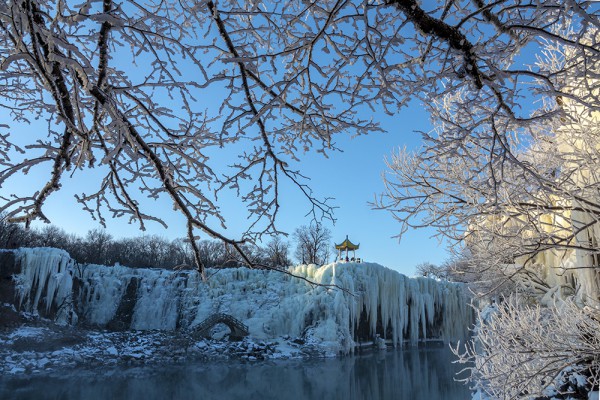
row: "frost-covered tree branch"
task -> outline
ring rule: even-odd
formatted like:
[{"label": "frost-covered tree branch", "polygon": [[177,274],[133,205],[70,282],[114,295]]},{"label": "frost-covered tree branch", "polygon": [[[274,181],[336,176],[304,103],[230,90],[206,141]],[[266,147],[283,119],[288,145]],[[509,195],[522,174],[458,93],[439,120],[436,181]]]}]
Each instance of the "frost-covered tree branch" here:
[{"label": "frost-covered tree branch", "polygon": [[[453,243],[462,243],[470,249],[472,263],[477,269],[497,269],[505,278],[516,282],[523,278],[533,281],[546,279],[547,272],[535,266],[542,265],[552,270],[551,274],[573,279],[569,285],[573,291],[581,289],[585,280],[585,295],[598,301],[600,282],[595,272],[598,268],[598,244],[600,229],[600,182],[597,174],[599,159],[597,116],[593,110],[571,101],[560,100],[562,115],[554,121],[533,125],[527,129],[514,126],[514,131],[501,131],[492,117],[479,121],[480,126],[470,132],[463,129],[486,113],[473,103],[469,113],[440,105],[438,131],[425,135],[425,146],[420,153],[398,151],[388,162],[389,171],[385,178],[386,193],[377,204],[389,210],[402,224],[402,233],[411,227],[432,226]],[[581,92],[580,82],[571,80],[569,92]],[[547,284],[537,287],[537,293],[553,288]],[[452,99],[452,105],[465,99]]]},{"label": "frost-covered tree branch", "polygon": [[474,388],[478,389],[497,399],[564,398],[574,398],[577,394],[572,390],[578,386],[569,380],[579,380],[588,391],[593,388],[597,389],[600,382],[600,321],[596,310],[589,308],[579,308],[571,302],[566,302],[552,308],[541,308],[537,306],[522,306],[512,299],[498,307],[496,312],[482,319],[476,331],[477,338],[462,350],[459,345],[454,351],[461,363],[466,364],[470,374],[466,381],[474,384]]},{"label": "frost-covered tree branch", "polygon": [[[454,84],[449,79],[431,98],[431,114],[436,130],[422,134],[425,145],[416,153],[398,150],[388,161],[389,170],[385,177],[386,193],[374,202],[377,207],[389,210],[401,224],[400,236],[410,228],[431,226],[452,243],[468,247],[478,274],[495,271],[504,278],[487,289],[496,289],[510,280],[514,284],[527,285],[541,296],[561,279],[545,279],[549,268],[553,277],[561,277],[566,286],[595,301],[600,299],[598,248],[600,229],[600,184],[597,174],[599,155],[597,122],[599,83],[598,79],[597,8],[586,2],[571,2],[561,10],[551,2],[544,2],[542,6],[497,2],[488,4],[477,0],[472,6],[478,7],[453,26],[459,31],[438,34],[438,41],[461,56],[464,66],[460,73],[474,82],[471,86]],[[416,26],[423,32],[433,32],[430,17],[411,5]],[[462,52],[452,43],[452,34],[464,34]],[[485,43],[495,54],[479,51],[478,42]],[[468,30],[476,20],[489,28]],[[467,32],[480,34],[480,40],[474,42]],[[503,41],[508,45],[504,50],[493,47]],[[521,19],[507,10],[520,10]],[[527,51],[537,56],[528,58],[522,54]],[[503,60],[490,61],[502,53]],[[474,67],[470,54],[476,54]]]},{"label": "frost-covered tree branch", "polygon": [[[32,195],[10,195],[1,207],[13,221],[29,222],[37,218],[47,220],[42,209],[46,199],[61,186],[64,174],[76,174],[88,168],[106,171],[96,192],[78,194],[77,201],[103,224],[107,210],[114,217],[126,216],[144,229],[146,221],[165,222],[140,204],[140,195],[155,199],[167,196],[186,220],[190,243],[194,248],[196,230],[223,241],[238,251],[248,265],[253,265],[241,244],[278,231],[275,225],[278,207],[279,175],[287,177],[307,196],[316,217],[318,212],[332,218],[330,205],[314,197],[301,174],[288,166],[286,158],[296,153],[285,144],[271,144],[273,130],[267,130],[265,109],[248,79],[259,80],[241,62],[235,63],[240,71],[231,70],[229,58],[236,53],[227,38],[223,23],[213,4],[175,3],[142,4],[107,1],[76,4],[67,1],[45,2],[28,1],[7,3],[0,8],[3,53],[2,74],[4,100],[2,106],[14,123],[2,126],[8,133],[2,136],[2,166],[0,184],[5,187],[32,169],[52,164],[50,177],[40,190],[32,189]],[[225,228],[225,220],[217,204],[217,195],[233,186],[255,219],[240,239],[231,239],[212,226],[215,222]],[[33,115],[48,119],[49,135],[31,136],[24,147],[17,144],[15,128]],[[234,148],[241,142],[251,142],[250,151],[237,149],[240,161],[215,173],[208,153],[221,147]],[[222,106],[210,117],[205,105],[197,99],[213,87],[225,93]],[[244,91],[243,103],[236,104],[240,85]],[[272,96],[275,92],[263,85],[257,89]],[[204,268],[196,247],[196,262],[201,272]],[[229,109],[222,120],[216,116]],[[323,143],[332,141],[325,133]]]},{"label": "frost-covered tree branch", "polygon": [[[331,216],[330,204],[314,195],[299,166],[305,151],[327,152],[336,150],[336,134],[362,135],[381,130],[373,113],[384,112],[392,115],[415,98],[425,104],[438,120],[444,121],[443,134],[430,138],[446,146],[445,156],[461,152],[488,151],[488,166],[510,165],[527,173],[527,164],[518,159],[519,148],[535,125],[552,122],[562,115],[556,96],[595,111],[594,80],[584,96],[566,89],[565,77],[592,75],[599,54],[594,33],[598,26],[598,11],[592,3],[583,0],[534,2],[436,1],[400,0],[382,1],[192,1],[128,2],[116,1],[22,0],[0,4],[0,64],[0,107],[7,118],[0,127],[0,184],[3,188],[30,171],[50,170],[47,181],[29,192],[6,196],[0,210],[14,220],[45,219],[44,204],[69,176],[83,175],[91,169],[103,173],[96,190],[83,192],[76,198],[100,223],[109,217],[125,217],[143,227],[148,220],[163,223],[142,200],[165,198],[185,217],[190,243],[198,233],[223,240],[240,251],[242,243],[259,241],[265,234],[276,234],[281,184],[291,183],[307,198],[313,217]],[[248,212],[248,225],[238,239],[226,236],[226,217],[218,202],[228,191],[236,194]],[[548,43],[570,59],[557,59],[557,65],[537,64],[523,54],[542,54]],[[48,123],[47,132],[28,132],[26,139],[18,137],[24,124],[39,117]],[[440,225],[448,217],[442,213],[433,220]],[[223,166],[223,153],[233,162]],[[494,173],[491,180],[500,182],[501,176]],[[440,190],[439,185],[429,180],[427,184]],[[451,201],[472,201],[458,196]],[[575,207],[592,207],[584,202]]]}]

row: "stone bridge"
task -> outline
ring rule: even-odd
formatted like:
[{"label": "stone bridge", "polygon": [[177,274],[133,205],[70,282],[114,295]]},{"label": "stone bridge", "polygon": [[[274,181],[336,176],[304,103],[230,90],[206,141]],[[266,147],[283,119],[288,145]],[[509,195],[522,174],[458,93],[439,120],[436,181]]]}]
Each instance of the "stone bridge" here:
[{"label": "stone bridge", "polygon": [[231,340],[239,340],[249,334],[247,326],[232,316],[224,313],[214,313],[197,326],[194,329],[194,336],[210,337],[210,329],[217,324],[222,323],[229,327],[231,332],[229,336]]}]

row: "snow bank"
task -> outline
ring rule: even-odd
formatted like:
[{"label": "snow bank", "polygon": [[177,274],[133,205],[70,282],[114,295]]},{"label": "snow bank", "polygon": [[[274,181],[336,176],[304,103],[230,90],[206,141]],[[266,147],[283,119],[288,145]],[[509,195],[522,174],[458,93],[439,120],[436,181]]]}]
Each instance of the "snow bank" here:
[{"label": "snow bank", "polygon": [[[358,340],[373,340],[377,334],[389,340],[396,346],[433,338],[447,341],[466,337],[472,321],[472,313],[461,285],[424,278],[408,278],[394,271],[373,263],[341,263],[322,266],[304,265],[290,268],[289,272],[322,285],[335,285],[345,290],[314,285],[280,272],[242,268],[208,271],[209,281],[203,282],[196,272],[129,268],[121,266],[108,267],[97,265],[75,266],[66,253],[52,249],[23,249],[18,252],[24,273],[19,277],[21,301],[27,303],[27,310],[33,312],[40,306],[46,307],[66,303],[72,296],[75,309],[83,323],[104,327],[117,321],[131,329],[143,330],[158,329],[163,330],[192,329],[214,313],[226,313],[245,323],[252,337],[259,339],[271,339],[287,335],[303,338],[329,348],[332,353],[350,351]],[[60,316],[61,320],[67,321],[64,311]]]}]

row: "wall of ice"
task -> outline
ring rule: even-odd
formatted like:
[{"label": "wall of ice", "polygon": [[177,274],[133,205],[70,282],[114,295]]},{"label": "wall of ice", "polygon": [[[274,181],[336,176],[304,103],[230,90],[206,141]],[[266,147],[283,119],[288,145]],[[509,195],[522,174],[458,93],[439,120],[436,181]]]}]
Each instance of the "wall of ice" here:
[{"label": "wall of ice", "polygon": [[466,337],[473,318],[467,295],[461,285],[424,278],[408,278],[394,271],[373,263],[341,263],[322,266],[304,265],[291,268],[288,272],[322,285],[336,285],[344,290],[315,285],[280,272],[242,268],[208,271],[210,278],[204,283],[194,271],[174,271],[150,269],[134,269],[121,266],[75,265],[66,252],[53,249],[20,249],[16,255],[23,272],[17,279],[22,310],[33,312],[68,303],[57,317],[64,322],[75,321],[74,313],[78,315],[80,323],[104,327],[118,327],[132,329],[192,329],[212,314],[219,312],[229,314],[245,323],[254,338],[265,339],[286,335],[302,337],[310,341],[330,344],[335,351],[350,351],[358,340],[372,339],[378,334],[396,345],[426,339],[452,340]]},{"label": "wall of ice", "polygon": [[51,316],[58,322],[64,324],[74,323],[78,320],[76,315],[73,311],[72,296],[72,271],[75,264],[66,251],[57,249],[41,248],[30,248],[16,250],[16,259],[22,272],[14,277],[16,289],[18,295],[17,304],[23,311],[45,316]]}]

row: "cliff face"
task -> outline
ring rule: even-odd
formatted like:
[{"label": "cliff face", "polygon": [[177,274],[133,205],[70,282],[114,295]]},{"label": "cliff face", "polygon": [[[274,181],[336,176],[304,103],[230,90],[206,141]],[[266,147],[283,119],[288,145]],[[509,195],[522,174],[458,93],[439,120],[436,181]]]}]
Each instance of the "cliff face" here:
[{"label": "cliff face", "polygon": [[16,298],[16,294],[14,276],[20,273],[20,269],[16,262],[14,252],[10,251],[0,251],[0,327],[6,327],[16,325],[19,320],[18,314],[13,304],[15,303]]},{"label": "cliff face", "polygon": [[293,267],[288,272],[322,285],[316,286],[280,272],[242,268],[211,271],[211,278],[204,283],[194,271],[175,271],[151,269],[133,269],[121,266],[77,265],[63,250],[40,248],[36,249],[21,249],[5,254],[0,271],[7,289],[3,290],[4,302],[14,305],[14,310],[36,314],[63,324],[79,324],[113,330],[166,330],[193,329],[214,313],[226,313],[247,324],[251,337],[267,339],[288,335],[332,344],[336,351],[349,351],[357,341],[368,341],[378,335],[400,346],[405,341],[416,342],[423,339],[453,340],[465,337],[472,320],[468,299],[460,285],[423,278],[409,278],[377,264],[361,263],[332,264],[319,267],[314,265]]},{"label": "cliff face", "polygon": [[13,251],[0,251],[0,303],[14,303],[15,291],[13,276],[21,272],[15,261],[15,255]]}]

